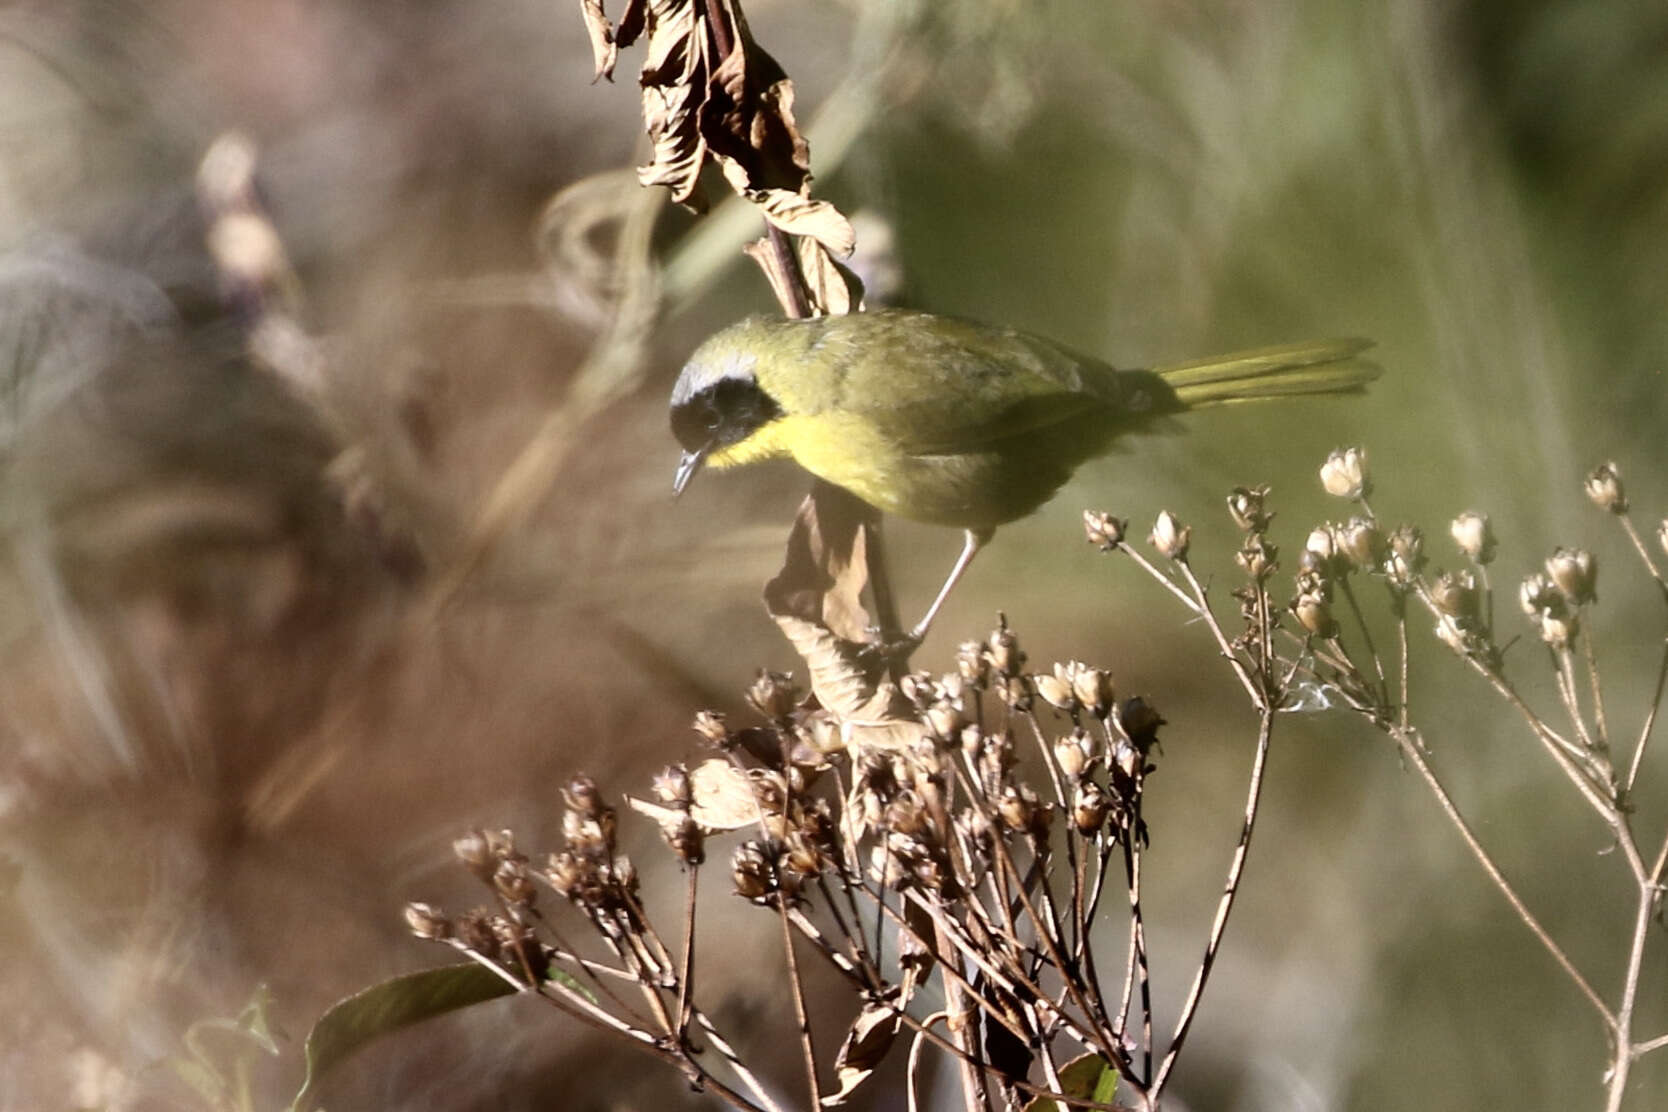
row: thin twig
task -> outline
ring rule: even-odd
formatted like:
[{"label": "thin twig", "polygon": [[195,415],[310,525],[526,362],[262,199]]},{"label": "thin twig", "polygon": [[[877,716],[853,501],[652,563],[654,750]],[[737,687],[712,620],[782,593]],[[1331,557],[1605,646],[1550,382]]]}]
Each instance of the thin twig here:
[{"label": "thin twig", "polygon": [[1622,794],[1624,798],[1632,792],[1655,721],[1662,703],[1665,685],[1668,681],[1668,638],[1665,638],[1652,697],[1629,764],[1629,769],[1622,788]]},{"label": "thin twig", "polygon": [[1525,925],[1554,959],[1593,1006],[1612,1033],[1616,1030],[1616,1018],[1602,998],[1575,966],[1572,961],[1523,902],[1478,839],[1439,779],[1407,732],[1397,730],[1389,732],[1404,756],[1421,776],[1443,811],[1482,868]]},{"label": "thin twig", "polygon": [[1273,728],[1273,710],[1264,705],[1260,711],[1258,734],[1254,760],[1249,780],[1242,832],[1231,861],[1222,895],[1214,918],[1204,954],[1185,1002],[1169,1046],[1150,1087],[1150,1099],[1156,1103],[1182,1049],[1196,1014],[1203,991],[1216,957],[1241,880],[1255,823]]}]

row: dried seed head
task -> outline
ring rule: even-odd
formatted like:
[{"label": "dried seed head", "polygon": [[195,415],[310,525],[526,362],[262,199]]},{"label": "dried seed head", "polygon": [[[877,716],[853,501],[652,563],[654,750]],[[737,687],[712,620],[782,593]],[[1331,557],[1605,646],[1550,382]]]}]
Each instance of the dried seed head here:
[{"label": "dried seed head", "polygon": [[1005,734],[988,735],[984,747],[980,755],[978,765],[981,781],[987,793],[996,795],[1011,778],[1011,773],[1017,762],[1011,737]]},{"label": "dried seed head", "polygon": [[1229,512],[1238,528],[1248,533],[1259,534],[1267,530],[1273,515],[1264,508],[1269,489],[1266,485],[1252,488],[1237,487],[1232,490],[1227,499]]},{"label": "dried seed head", "polygon": [[982,730],[977,724],[965,726],[959,737],[961,750],[967,759],[972,760],[979,758],[984,746],[984,735]]},{"label": "dried seed head", "polygon": [[493,877],[494,887],[507,902],[516,907],[532,907],[536,897],[536,890],[529,870],[524,862],[509,860],[501,862]]},{"label": "dried seed head", "polygon": [[1360,517],[1353,517],[1338,529],[1335,538],[1338,549],[1350,562],[1354,568],[1364,571],[1376,570],[1384,561],[1387,548],[1382,532],[1374,521]]},{"label": "dried seed head", "polygon": [[1235,557],[1236,562],[1249,578],[1260,583],[1277,569],[1276,555],[1279,550],[1260,533],[1249,533]]},{"label": "dried seed head", "polygon": [[1332,616],[1328,599],[1323,593],[1315,591],[1304,591],[1291,604],[1290,609],[1301,627],[1310,634],[1324,638],[1331,638],[1336,633],[1336,624]]},{"label": "dried seed head", "polygon": [[1423,533],[1417,526],[1405,524],[1397,527],[1388,537],[1389,552],[1386,563],[1386,571],[1392,583],[1403,588],[1410,586],[1422,569],[1426,561],[1423,552]]},{"label": "dried seed head", "polygon": [[1009,829],[1016,832],[1024,832],[1032,829],[1036,817],[1037,801],[1035,794],[1025,785],[1008,784],[1003,790],[996,806],[997,814]]},{"label": "dried seed head", "polygon": [[1055,673],[1051,674],[1039,674],[1032,678],[1037,694],[1052,706],[1063,711],[1071,712],[1077,710],[1077,703],[1070,683],[1061,673],[1061,666],[1056,665]]},{"label": "dried seed head", "polygon": [[1526,577],[1521,584],[1519,594],[1520,606],[1526,617],[1536,621],[1542,612],[1555,607],[1562,609],[1565,600],[1548,575],[1539,571]]},{"label": "dried seed head", "polygon": [[1103,511],[1084,510],[1083,517],[1085,531],[1088,541],[1106,551],[1112,550],[1123,542],[1128,522]]},{"label": "dried seed head", "polygon": [[570,810],[563,812],[563,834],[568,845],[577,853],[589,856],[606,856],[611,850],[611,844],[603,826],[597,819],[589,818],[577,811]]},{"label": "dried seed head", "polygon": [[1074,694],[1078,700],[1098,717],[1103,717],[1110,711],[1115,699],[1114,686],[1110,672],[1073,661],[1068,667]]},{"label": "dried seed head", "polygon": [[1467,511],[1454,518],[1451,524],[1451,535],[1458,548],[1469,558],[1482,566],[1492,562],[1496,547],[1496,541],[1492,531],[1488,515],[1475,511]]},{"label": "dried seed head", "polygon": [[1166,558],[1180,562],[1186,559],[1190,542],[1190,527],[1182,525],[1174,515],[1167,510],[1160,513],[1149,536],[1149,542]]},{"label": "dried seed head", "polygon": [[1432,605],[1443,615],[1466,623],[1478,617],[1479,601],[1475,579],[1469,569],[1457,572],[1447,572],[1436,577],[1430,588]]},{"label": "dried seed head", "polygon": [[507,860],[528,860],[516,847],[513,832],[507,828],[498,830],[487,830],[483,832],[486,842],[488,852],[496,866],[496,861]]},{"label": "dried seed head", "polygon": [[755,679],[746,692],[747,701],[762,715],[773,722],[787,719],[799,701],[800,693],[793,683],[791,674],[759,668]]},{"label": "dried seed head", "polygon": [[933,679],[926,671],[917,671],[904,674],[898,680],[898,688],[901,695],[919,710],[924,710],[936,696]]},{"label": "dried seed head", "polygon": [[1366,450],[1358,447],[1349,447],[1332,451],[1320,470],[1320,479],[1326,492],[1336,497],[1358,500],[1370,493],[1371,485],[1367,470]]},{"label": "dried seed head", "polygon": [[667,844],[683,864],[693,866],[704,863],[704,835],[699,826],[686,812],[664,819],[661,826],[661,833]]},{"label": "dried seed head", "polygon": [[737,847],[732,856],[732,878],[737,895],[754,902],[762,902],[776,890],[775,872],[770,855],[759,841],[754,840],[743,843]]},{"label": "dried seed head", "polygon": [[919,796],[912,789],[903,789],[887,804],[881,824],[890,831],[915,837],[921,837],[929,831],[929,818]]},{"label": "dried seed head", "polygon": [[1578,628],[1576,614],[1556,608],[1542,612],[1539,619],[1540,633],[1542,640],[1554,649],[1568,649],[1573,642]]},{"label": "dried seed head", "polygon": [[1054,756],[1063,773],[1075,781],[1085,775],[1092,767],[1097,753],[1098,747],[1092,736],[1079,726],[1071,734],[1060,737],[1053,747]]},{"label": "dried seed head", "polygon": [[956,656],[956,664],[958,673],[966,684],[980,690],[984,689],[988,684],[990,672],[990,665],[984,654],[984,646],[976,641],[967,641],[960,644]]},{"label": "dried seed head", "polygon": [[1624,514],[1629,508],[1619,470],[1614,462],[1607,462],[1600,465],[1587,475],[1584,482],[1585,492],[1594,504],[1615,514]]},{"label": "dried seed head", "polygon": [[692,800],[692,785],[687,768],[682,764],[673,764],[666,767],[653,778],[652,785],[652,792],[659,801],[669,806],[687,808]]},{"label": "dried seed head", "polygon": [[1305,554],[1313,554],[1322,574],[1329,572],[1340,556],[1337,528],[1329,524],[1319,524],[1311,531],[1305,542]]},{"label": "dried seed head", "polygon": [[559,895],[571,900],[576,900],[590,872],[590,866],[572,852],[564,851],[549,854],[543,873],[544,878]]},{"label": "dried seed head", "polygon": [[1104,823],[1112,802],[1102,788],[1092,781],[1085,781],[1077,787],[1072,816],[1074,826],[1081,835],[1090,836],[1096,833]]},{"label": "dried seed head", "polygon": [[593,779],[582,773],[572,777],[562,790],[562,795],[567,806],[588,818],[597,819],[607,808]]},{"label": "dried seed head", "polygon": [[998,614],[998,627],[987,638],[987,658],[995,671],[1005,677],[1013,677],[1018,675],[1027,657],[1019,647],[1016,635],[1009,629],[1004,615]]},{"label": "dried seed head", "polygon": [[459,917],[455,924],[455,937],[467,949],[490,958],[495,957],[499,950],[497,937],[492,926],[492,913],[486,908],[476,908]]},{"label": "dried seed head", "polygon": [[1136,747],[1143,758],[1157,742],[1157,730],[1166,723],[1157,710],[1138,695],[1127,700],[1122,704],[1118,718],[1119,724],[1126,735]]},{"label": "dried seed head", "polygon": [[1004,704],[1012,710],[1021,713],[1030,710],[1033,700],[1032,688],[1023,676],[1013,675],[1002,679],[997,693]]},{"label": "dried seed head", "polygon": [[722,748],[727,745],[730,739],[730,734],[724,713],[704,709],[694,719],[693,728],[705,741],[714,746]]},{"label": "dried seed head", "polygon": [[782,858],[784,867],[803,878],[811,878],[820,874],[825,864],[825,858],[816,844],[798,831],[789,833],[785,840]]},{"label": "dried seed head", "polygon": [[407,905],[404,911],[405,920],[413,935],[424,940],[444,940],[452,936],[452,925],[445,915],[436,907],[427,903],[413,902]]},{"label": "dried seed head", "polygon": [[493,854],[484,830],[475,829],[453,840],[452,847],[455,855],[473,874],[482,879],[490,878],[497,866],[497,859]]},{"label": "dried seed head", "polygon": [[1571,604],[1579,606],[1596,601],[1596,561],[1590,552],[1580,549],[1560,547],[1546,560],[1545,567],[1548,575],[1559,590]]},{"label": "dried seed head", "polygon": [[958,737],[962,728],[967,723],[958,703],[942,698],[932,704],[927,710],[924,717],[926,725],[932,730],[935,736],[946,740]]}]

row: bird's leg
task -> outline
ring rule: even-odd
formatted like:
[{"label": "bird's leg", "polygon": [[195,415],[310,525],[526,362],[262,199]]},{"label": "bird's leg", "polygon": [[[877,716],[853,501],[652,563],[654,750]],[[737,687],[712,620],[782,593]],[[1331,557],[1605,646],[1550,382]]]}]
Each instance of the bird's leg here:
[{"label": "bird's leg", "polygon": [[965,531],[964,547],[935,599],[923,617],[910,632],[908,640],[918,643],[923,640],[932,623],[951,591],[970,565],[974,557],[993,535],[994,529],[970,530]]},{"label": "bird's leg", "polygon": [[870,592],[875,609],[875,622],[881,644],[892,643],[899,639],[902,633],[896,605],[890,585],[881,518],[877,515],[865,523],[865,548]]}]

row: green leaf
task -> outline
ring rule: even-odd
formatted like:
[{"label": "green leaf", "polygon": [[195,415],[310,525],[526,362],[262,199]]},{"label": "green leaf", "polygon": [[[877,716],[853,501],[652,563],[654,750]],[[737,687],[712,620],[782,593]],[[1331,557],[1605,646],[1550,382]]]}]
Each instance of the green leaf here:
[{"label": "green leaf", "polygon": [[[1091,1052],[1073,1060],[1059,1070],[1059,1074],[1063,1097],[1068,1101],[1082,1101],[1106,1105],[1112,1104],[1119,1079],[1116,1070],[1101,1057]],[[1038,1096],[1024,1106],[1024,1112],[1060,1112],[1060,1105],[1050,1097]]]},{"label": "green leaf", "polygon": [[305,1082],[290,1106],[289,1112],[310,1112],[310,1102],[322,1077],[332,1068],[381,1035],[451,1012],[516,992],[516,988],[495,973],[472,961],[403,975],[369,987],[331,1006],[314,1026],[305,1043],[306,1071]]}]

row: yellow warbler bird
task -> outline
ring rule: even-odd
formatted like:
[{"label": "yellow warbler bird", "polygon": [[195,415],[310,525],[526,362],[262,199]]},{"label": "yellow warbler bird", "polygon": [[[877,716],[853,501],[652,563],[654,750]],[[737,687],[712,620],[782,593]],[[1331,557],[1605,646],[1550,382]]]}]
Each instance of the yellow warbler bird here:
[{"label": "yellow warbler bird", "polygon": [[673,488],[680,493],[703,465],[722,468],[783,456],[888,514],[964,530],[965,547],[930,608],[909,636],[918,642],[973,558],[998,526],[1029,514],[1046,502],[1083,462],[1109,451],[1116,439],[1162,417],[1202,407],[1277,397],[1355,392],[1380,374],[1379,367],[1358,357],[1370,341],[1335,339],[1270,347],[1150,369],[1121,370],[1038,335],[917,311],[887,309],[809,319],[751,318],[721,330],[698,347],[680,373],[671,398],[671,426],[684,451]]}]

